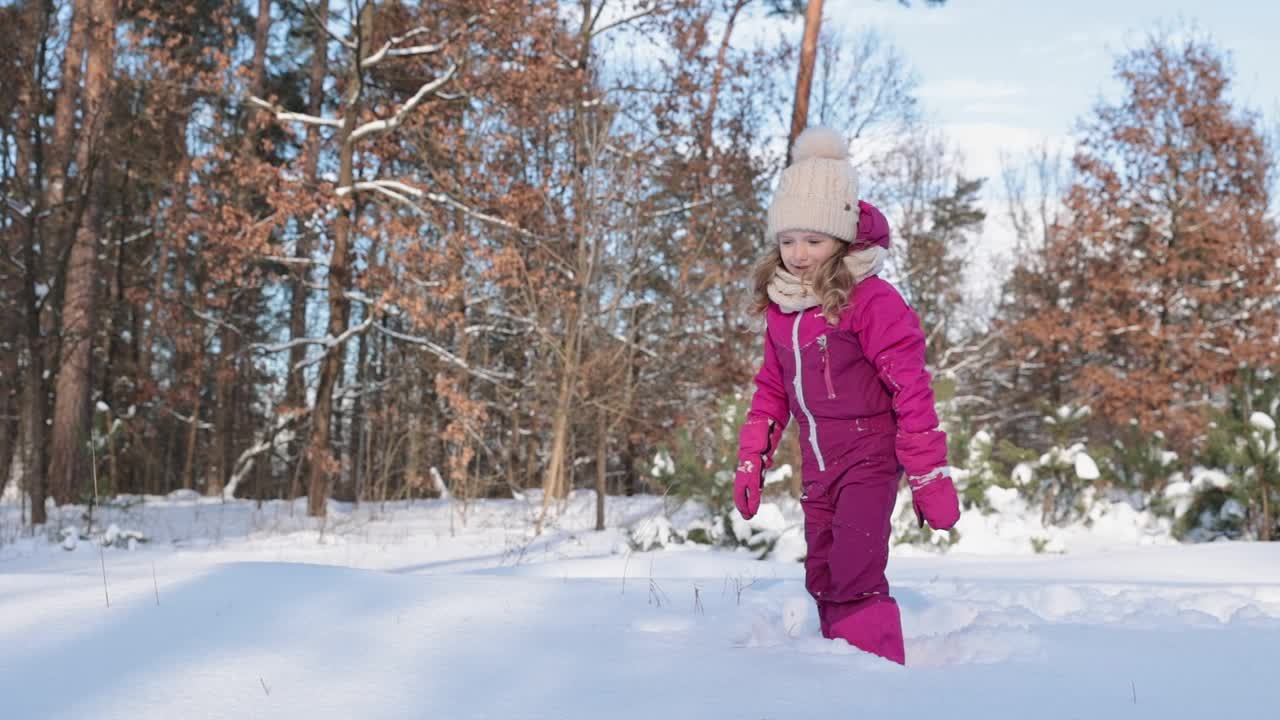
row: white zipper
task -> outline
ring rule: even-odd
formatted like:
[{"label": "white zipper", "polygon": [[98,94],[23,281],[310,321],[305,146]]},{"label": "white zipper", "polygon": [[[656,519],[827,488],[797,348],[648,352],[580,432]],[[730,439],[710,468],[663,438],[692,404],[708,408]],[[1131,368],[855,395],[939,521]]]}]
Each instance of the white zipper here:
[{"label": "white zipper", "polygon": [[809,429],[809,440],[816,457],[820,471],[825,471],[825,462],[819,447],[815,420],[805,404],[802,384],[801,355],[798,334],[799,326],[805,310],[796,313],[796,317],[793,327],[793,346],[796,368],[796,373],[793,383],[798,404],[808,421]]}]

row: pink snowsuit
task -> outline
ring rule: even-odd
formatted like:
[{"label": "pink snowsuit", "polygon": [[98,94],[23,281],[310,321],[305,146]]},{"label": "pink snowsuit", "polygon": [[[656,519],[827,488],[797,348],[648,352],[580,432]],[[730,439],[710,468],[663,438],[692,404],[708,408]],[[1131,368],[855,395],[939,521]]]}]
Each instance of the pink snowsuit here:
[{"label": "pink snowsuit", "polygon": [[902,473],[921,477],[946,465],[946,435],[939,429],[929,374],[925,367],[925,338],[917,316],[891,284],[873,275],[857,285],[837,325],[828,324],[819,307],[786,314],[774,303],[768,309],[763,363],[755,379],[756,389],[743,431],[772,422],[774,439],[793,415],[797,420],[802,452],[802,496],[808,552],[805,562],[807,591],[816,599],[823,635],[842,638],[859,647],[902,664],[905,660],[900,616],[886,578],[891,518]]}]

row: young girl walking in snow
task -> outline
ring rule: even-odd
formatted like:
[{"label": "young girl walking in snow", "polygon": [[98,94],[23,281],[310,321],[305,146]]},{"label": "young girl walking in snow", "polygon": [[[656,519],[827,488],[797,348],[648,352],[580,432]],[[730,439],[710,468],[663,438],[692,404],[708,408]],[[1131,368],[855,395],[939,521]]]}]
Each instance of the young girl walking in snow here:
[{"label": "young girl walking in snow", "polygon": [[802,497],[807,547],[805,587],[817,603],[822,633],[899,663],[906,663],[900,615],[886,579],[891,517],[902,473],[906,474],[918,520],[938,529],[949,529],[959,520],[959,502],[946,464],[946,435],[940,431],[925,361],[925,338],[917,316],[891,284],[877,277],[888,251],[890,232],[882,213],[859,199],[856,178],[841,134],[828,128],[812,128],[799,135],[768,213],[767,240],[772,248],[756,265],[753,278],[756,306],[767,318],[763,359],[747,419],[740,431],[734,500],[744,518],[752,518],[759,508],[763,477],[791,415],[797,420],[802,452]]}]

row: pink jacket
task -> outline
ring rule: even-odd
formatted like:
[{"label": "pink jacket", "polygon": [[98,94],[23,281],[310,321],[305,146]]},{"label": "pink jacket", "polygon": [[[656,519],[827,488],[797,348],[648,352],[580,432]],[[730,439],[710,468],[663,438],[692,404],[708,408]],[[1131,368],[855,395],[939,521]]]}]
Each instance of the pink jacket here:
[{"label": "pink jacket", "polygon": [[804,473],[811,477],[842,469],[881,447],[871,436],[895,433],[894,447],[899,465],[910,475],[921,476],[946,465],[946,435],[939,429],[929,374],[925,367],[925,337],[917,316],[891,284],[873,275],[860,283],[851,294],[849,304],[834,327],[827,322],[818,306],[798,313],[785,313],[774,303],[768,309],[763,363],[755,379],[756,389],[748,416],[748,424],[772,420],[775,439],[793,415],[799,424]]}]

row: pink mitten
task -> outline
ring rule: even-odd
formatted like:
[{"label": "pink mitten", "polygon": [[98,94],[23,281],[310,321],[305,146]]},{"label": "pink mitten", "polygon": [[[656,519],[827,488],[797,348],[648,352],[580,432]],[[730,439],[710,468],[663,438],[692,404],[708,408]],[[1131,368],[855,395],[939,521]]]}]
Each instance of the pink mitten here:
[{"label": "pink mitten", "polygon": [[921,528],[926,520],[932,528],[939,530],[951,529],[959,519],[960,509],[958,497],[952,480],[944,466],[920,476],[908,476],[908,483],[912,493],[914,509]]},{"label": "pink mitten", "polygon": [[755,515],[759,508],[763,482],[763,471],[772,466],[772,457],[781,435],[781,428],[770,419],[749,419],[740,429],[738,460],[734,481],[734,503],[744,519],[749,519]]}]

